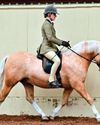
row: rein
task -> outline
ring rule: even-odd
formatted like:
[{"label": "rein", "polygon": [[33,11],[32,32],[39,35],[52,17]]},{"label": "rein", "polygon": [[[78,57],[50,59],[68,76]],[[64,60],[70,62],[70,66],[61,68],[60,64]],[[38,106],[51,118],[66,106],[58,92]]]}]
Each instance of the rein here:
[{"label": "rein", "polygon": [[[86,58],[83,56],[79,54],[73,50],[69,47],[67,47],[67,48],[77,55],[86,60],[93,63],[97,64],[95,60],[90,60],[87,58]],[[64,46],[58,51],[58,52],[62,50],[64,47]],[[98,52],[96,56],[94,56],[94,58],[99,54]],[[52,60],[56,55],[51,59]]]},{"label": "rein", "polygon": [[[77,55],[81,57],[90,62],[97,64],[95,60],[90,60],[87,58],[86,58],[83,56],[79,54],[73,50],[69,47],[67,48]],[[97,54],[94,58],[98,55],[99,54]]]}]

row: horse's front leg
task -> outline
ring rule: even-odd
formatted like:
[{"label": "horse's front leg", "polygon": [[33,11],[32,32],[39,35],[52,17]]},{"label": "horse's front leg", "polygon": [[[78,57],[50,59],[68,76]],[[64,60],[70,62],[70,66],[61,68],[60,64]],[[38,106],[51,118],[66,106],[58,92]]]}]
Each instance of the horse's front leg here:
[{"label": "horse's front leg", "polygon": [[52,119],[53,120],[60,110],[67,104],[68,104],[68,100],[71,93],[73,89],[71,88],[69,89],[64,89],[62,101],[62,103],[60,104],[53,110],[51,116],[50,114],[50,119]]},{"label": "horse's front leg", "polygon": [[99,120],[100,122],[100,115],[95,106],[94,103],[93,99],[91,97],[86,90],[83,82],[79,81],[75,82],[71,82],[71,84],[74,90],[75,89],[88,103],[88,105],[89,103],[91,108],[93,112],[93,113],[95,116],[98,122]]}]

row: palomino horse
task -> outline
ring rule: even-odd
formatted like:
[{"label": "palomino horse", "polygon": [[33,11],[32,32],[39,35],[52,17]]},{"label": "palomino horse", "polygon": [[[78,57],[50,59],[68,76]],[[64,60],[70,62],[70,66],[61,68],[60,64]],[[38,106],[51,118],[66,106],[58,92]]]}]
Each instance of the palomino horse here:
[{"label": "palomino horse", "polygon": [[[62,103],[55,108],[50,116],[50,118],[52,118],[53,119],[57,113],[61,110],[63,106],[68,103],[68,99],[74,88],[74,90],[75,90],[87,101],[91,108],[97,120],[100,121],[100,115],[97,110],[94,104],[93,100],[88,93],[85,88],[84,84],[89,65],[94,58],[96,63],[99,67],[100,61],[100,43],[99,41],[91,40],[86,40],[88,41],[83,41],[79,43],[72,48],[76,53],[74,53],[70,50],[67,51],[62,54],[62,67],[60,72],[61,78],[61,82],[64,89],[63,95],[63,99]],[[48,118],[46,115],[35,101],[34,98],[34,85],[44,88],[49,88],[48,85],[48,81],[49,75],[44,72],[42,68],[42,61],[40,60],[35,56],[31,53],[25,52],[18,52],[4,58],[1,63],[1,67],[0,72],[1,76],[1,80],[3,83],[2,88],[0,91],[0,102],[2,103],[5,99],[13,87],[19,82],[21,82],[23,85],[25,89],[26,93],[26,98],[32,105],[39,114],[40,114],[42,118],[46,120]],[[79,55],[75,54],[78,53]]]}]

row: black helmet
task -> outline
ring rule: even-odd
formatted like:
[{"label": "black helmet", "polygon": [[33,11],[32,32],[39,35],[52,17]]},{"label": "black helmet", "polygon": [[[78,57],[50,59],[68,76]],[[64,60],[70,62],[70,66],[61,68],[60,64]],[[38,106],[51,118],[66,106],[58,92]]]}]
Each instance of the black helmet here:
[{"label": "black helmet", "polygon": [[54,5],[50,5],[46,7],[44,12],[44,16],[45,15],[49,13],[53,13],[58,14],[56,7],[52,6]]}]

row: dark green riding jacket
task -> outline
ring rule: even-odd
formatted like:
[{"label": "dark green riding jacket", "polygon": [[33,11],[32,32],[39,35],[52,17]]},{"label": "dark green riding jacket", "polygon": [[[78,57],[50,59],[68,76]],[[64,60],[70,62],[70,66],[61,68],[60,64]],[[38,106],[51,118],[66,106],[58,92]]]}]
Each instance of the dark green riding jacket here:
[{"label": "dark green riding jacket", "polygon": [[46,19],[42,26],[42,32],[43,40],[40,50],[40,54],[44,54],[50,51],[52,51],[56,52],[58,50],[56,44],[59,45],[63,44],[62,43],[62,40],[58,39],[56,36],[56,32],[52,23],[47,19]]}]

